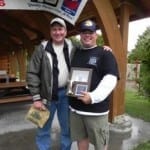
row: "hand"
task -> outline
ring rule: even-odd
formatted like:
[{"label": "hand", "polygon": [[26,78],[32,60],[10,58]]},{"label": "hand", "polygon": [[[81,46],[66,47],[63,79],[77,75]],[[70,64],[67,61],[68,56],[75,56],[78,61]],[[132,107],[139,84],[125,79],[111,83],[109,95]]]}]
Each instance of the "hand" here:
[{"label": "hand", "polygon": [[108,46],[105,45],[103,46],[104,50],[112,52],[112,49]]},{"label": "hand", "polygon": [[82,96],[80,96],[77,98],[83,102],[83,103],[87,104],[91,104],[91,98],[88,92],[82,92]]},{"label": "hand", "polygon": [[33,104],[33,106],[37,109],[42,110],[46,110],[46,108],[44,104],[43,105],[42,101],[35,101]]}]

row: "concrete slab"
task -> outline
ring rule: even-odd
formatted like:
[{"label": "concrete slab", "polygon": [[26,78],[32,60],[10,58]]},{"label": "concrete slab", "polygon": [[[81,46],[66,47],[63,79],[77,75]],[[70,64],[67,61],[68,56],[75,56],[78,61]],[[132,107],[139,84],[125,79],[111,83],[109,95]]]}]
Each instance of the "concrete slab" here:
[{"label": "concrete slab", "polygon": [[[30,105],[29,103],[14,103],[10,104],[6,104],[0,105],[0,150],[36,150],[34,139],[36,132],[36,126],[34,125],[30,122],[24,119],[27,111]],[[129,117],[129,119],[131,119],[133,125],[132,126],[132,132],[127,134],[122,134],[110,133],[110,137],[109,150],[129,150],[141,143],[150,139],[150,124],[149,122],[145,122],[139,119],[134,119],[136,118]],[[52,132],[51,132],[53,143],[52,150],[59,150],[59,136],[60,130],[59,125],[57,119],[57,117],[55,117],[53,124]],[[71,150],[77,150],[76,143],[75,141],[72,145],[72,146]],[[91,144],[89,150],[94,150],[94,148]]]}]

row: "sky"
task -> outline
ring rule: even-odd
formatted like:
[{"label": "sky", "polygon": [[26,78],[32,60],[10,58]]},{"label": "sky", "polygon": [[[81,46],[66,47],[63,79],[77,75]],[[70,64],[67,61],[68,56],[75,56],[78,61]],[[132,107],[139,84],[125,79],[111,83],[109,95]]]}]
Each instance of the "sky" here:
[{"label": "sky", "polygon": [[135,48],[135,44],[137,43],[137,38],[138,40],[139,35],[142,35],[144,31],[145,31],[148,26],[150,26],[150,16],[149,18],[143,19],[137,20],[139,21],[134,21],[130,23],[129,24],[128,42],[128,51],[130,51]]}]

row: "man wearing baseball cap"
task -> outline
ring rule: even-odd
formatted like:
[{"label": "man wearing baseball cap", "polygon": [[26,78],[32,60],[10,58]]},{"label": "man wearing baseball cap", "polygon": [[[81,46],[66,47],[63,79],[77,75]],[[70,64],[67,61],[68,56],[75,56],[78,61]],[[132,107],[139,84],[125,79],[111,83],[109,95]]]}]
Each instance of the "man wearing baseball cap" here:
[{"label": "man wearing baseball cap", "polygon": [[88,20],[83,22],[82,22],[80,26],[80,30],[79,28],[80,32],[88,31],[95,32],[96,32],[96,23],[90,20]]},{"label": "man wearing baseball cap", "polygon": [[50,25],[54,25],[52,24],[57,23],[61,25],[66,28],[66,24],[64,20],[60,18],[55,18],[51,20]]},{"label": "man wearing baseball cap", "polygon": [[91,82],[89,91],[85,92],[81,91],[81,95],[74,97],[69,97],[69,103],[71,111],[70,112],[70,125],[71,137],[72,141],[77,141],[78,149],[81,150],[89,150],[89,142],[93,144],[96,150],[106,150],[108,145],[109,133],[108,115],[109,111],[109,100],[110,102],[109,96],[116,85],[119,76],[117,64],[116,59],[110,51],[105,51],[103,47],[97,45],[96,42],[97,38],[96,29],[96,23],[91,20],[86,20],[81,23],[79,31],[80,33],[80,39],[82,46],[82,48],[75,51],[74,55],[71,62],[71,67],[79,68],[79,70],[86,69],[91,69],[92,71]]},{"label": "man wearing baseball cap", "polygon": [[39,46],[34,52],[30,61],[27,73],[27,80],[28,86],[30,91],[33,96],[33,104],[35,108],[44,110],[46,106],[50,112],[50,116],[47,122],[43,128],[39,128],[36,137],[36,144],[39,150],[51,150],[51,140],[50,133],[55,113],[57,109],[57,115],[61,130],[60,141],[61,142],[60,149],[63,150],[70,150],[71,146],[71,142],[69,128],[69,113],[68,98],[66,95],[66,88],[70,67],[70,55],[73,47],[71,41],[65,38],[67,34],[67,29],[65,21],[58,17],[51,20],[50,25],[50,34],[51,40],[42,42]]}]

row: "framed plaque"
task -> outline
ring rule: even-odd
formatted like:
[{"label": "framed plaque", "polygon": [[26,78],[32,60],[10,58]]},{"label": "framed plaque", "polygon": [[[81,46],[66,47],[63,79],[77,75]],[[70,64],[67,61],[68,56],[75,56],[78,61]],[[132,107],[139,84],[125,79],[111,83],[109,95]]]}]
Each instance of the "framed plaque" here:
[{"label": "framed plaque", "polygon": [[88,92],[86,91],[89,91],[91,82],[92,70],[93,69],[86,68],[72,67],[71,70],[69,79],[67,91],[67,95],[75,97],[80,96],[82,96],[82,92],[84,91]]}]

